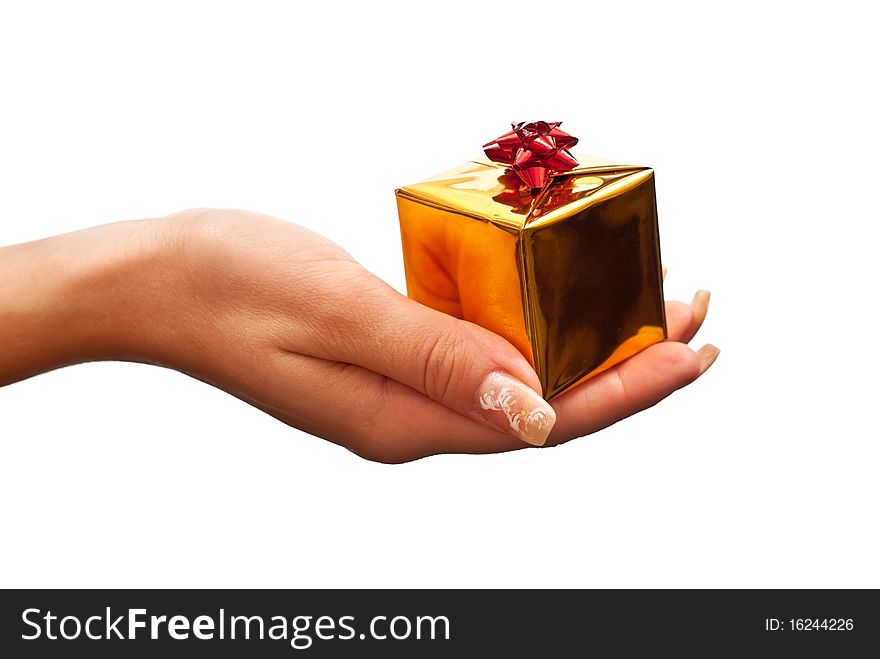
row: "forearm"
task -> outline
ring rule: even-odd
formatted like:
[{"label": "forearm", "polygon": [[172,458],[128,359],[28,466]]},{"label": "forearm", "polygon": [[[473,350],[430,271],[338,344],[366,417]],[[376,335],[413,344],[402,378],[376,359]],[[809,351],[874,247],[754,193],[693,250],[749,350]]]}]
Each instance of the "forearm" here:
[{"label": "forearm", "polygon": [[166,277],[163,262],[169,258],[168,236],[155,221],[111,224],[24,244],[0,248],[0,386],[69,364],[105,359],[151,360],[150,344],[144,340],[144,325],[150,304],[158,298]]}]

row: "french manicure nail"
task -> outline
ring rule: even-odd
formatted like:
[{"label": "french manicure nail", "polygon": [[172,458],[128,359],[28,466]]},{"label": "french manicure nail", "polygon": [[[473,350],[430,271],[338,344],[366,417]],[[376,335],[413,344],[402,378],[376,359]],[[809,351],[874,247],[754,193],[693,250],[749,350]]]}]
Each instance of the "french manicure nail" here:
[{"label": "french manicure nail", "polygon": [[695,352],[699,358],[700,366],[700,374],[704,374],[715,361],[720,353],[720,349],[711,344],[707,344]]},{"label": "french manicure nail", "polygon": [[699,327],[704,321],[707,314],[710,297],[710,292],[705,290],[698,290],[695,294],[691,303],[693,323],[695,327]]},{"label": "french manicure nail", "polygon": [[483,381],[477,391],[477,401],[483,413],[484,418],[497,428],[529,444],[543,447],[556,421],[556,415],[552,407],[534,390],[506,373],[496,371],[489,374]]}]

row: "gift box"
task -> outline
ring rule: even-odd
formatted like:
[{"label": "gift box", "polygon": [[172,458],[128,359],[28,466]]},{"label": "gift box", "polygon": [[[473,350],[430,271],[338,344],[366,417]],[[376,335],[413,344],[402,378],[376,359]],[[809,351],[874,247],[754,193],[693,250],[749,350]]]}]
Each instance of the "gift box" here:
[{"label": "gift box", "polygon": [[425,181],[396,189],[408,296],[422,304],[482,326],[502,336],[519,349],[536,370],[548,400],[666,337],[666,328],[653,169],[570,152],[577,140],[563,131],[556,122],[515,123],[512,130],[484,146],[485,155]]}]

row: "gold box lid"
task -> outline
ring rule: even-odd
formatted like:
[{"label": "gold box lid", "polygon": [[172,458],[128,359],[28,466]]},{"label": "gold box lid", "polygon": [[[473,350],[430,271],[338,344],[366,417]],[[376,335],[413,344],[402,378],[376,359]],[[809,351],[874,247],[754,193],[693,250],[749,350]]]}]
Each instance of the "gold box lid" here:
[{"label": "gold box lid", "polygon": [[575,153],[580,165],[573,170],[551,174],[551,183],[534,197],[505,166],[481,157],[418,183],[395,190],[397,195],[451,212],[490,222],[507,231],[517,232],[550,224],[599,200],[615,196],[633,187],[652,174],[650,167],[632,165],[605,158]]}]

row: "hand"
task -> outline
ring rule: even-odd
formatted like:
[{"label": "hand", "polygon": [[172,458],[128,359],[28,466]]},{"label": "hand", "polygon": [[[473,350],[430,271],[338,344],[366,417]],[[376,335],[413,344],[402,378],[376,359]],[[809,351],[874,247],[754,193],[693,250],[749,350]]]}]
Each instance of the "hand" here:
[{"label": "hand", "polygon": [[[11,350],[0,360],[0,385],[52,368],[96,359],[124,359],[168,366],[215,385],[294,426],[344,446],[369,459],[396,463],[439,453],[489,453],[543,444],[554,445],[598,430],[653,404],[699,377],[719,354],[712,345],[694,352],[687,346],[707,314],[708,294],[699,291],[692,304],[667,302],[669,338],[546,404],[537,393],[541,387],[529,363],[511,344],[493,333],[411,301],[365,270],[338,246],[304,228],[258,214],[241,211],[198,210],[159,219],[115,224],[0,250],[0,337]],[[496,409],[501,389],[517,409]]]}]

